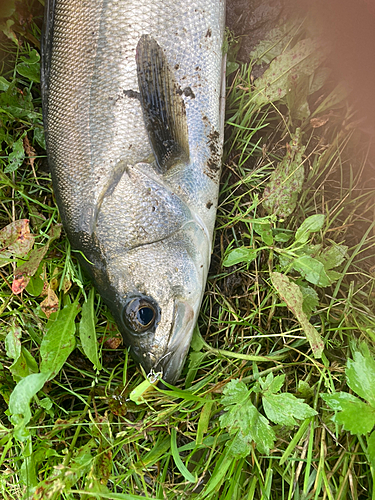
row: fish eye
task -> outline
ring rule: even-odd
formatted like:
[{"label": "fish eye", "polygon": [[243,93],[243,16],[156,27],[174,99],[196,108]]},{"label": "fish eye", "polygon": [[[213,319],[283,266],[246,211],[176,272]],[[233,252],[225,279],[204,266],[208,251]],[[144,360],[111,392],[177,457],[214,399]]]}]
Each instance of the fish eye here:
[{"label": "fish eye", "polygon": [[154,326],[156,319],[157,313],[155,305],[149,300],[145,298],[135,298],[130,301],[125,307],[124,314],[124,321],[127,326],[131,330],[136,333],[142,333]]}]

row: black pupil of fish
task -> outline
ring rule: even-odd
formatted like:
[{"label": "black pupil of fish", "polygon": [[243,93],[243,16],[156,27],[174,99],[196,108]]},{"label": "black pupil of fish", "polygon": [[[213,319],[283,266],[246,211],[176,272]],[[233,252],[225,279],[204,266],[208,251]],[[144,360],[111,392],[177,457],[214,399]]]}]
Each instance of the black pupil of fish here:
[{"label": "black pupil of fish", "polygon": [[137,319],[140,324],[144,326],[146,326],[150,324],[153,320],[155,314],[153,309],[149,307],[141,307],[137,312]]}]

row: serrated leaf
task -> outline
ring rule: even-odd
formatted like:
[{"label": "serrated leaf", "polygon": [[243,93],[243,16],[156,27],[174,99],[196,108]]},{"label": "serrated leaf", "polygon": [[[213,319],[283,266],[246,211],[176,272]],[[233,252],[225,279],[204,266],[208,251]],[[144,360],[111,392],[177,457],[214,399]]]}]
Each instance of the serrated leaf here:
[{"label": "serrated leaf", "polygon": [[292,261],[292,267],[301,274],[301,276],[311,283],[318,285],[322,287],[325,287],[331,284],[331,281],[327,275],[325,271],[324,267],[322,263],[316,259],[308,255],[304,255]]},{"label": "serrated leaf", "polygon": [[94,299],[95,293],[93,287],[89,293],[87,301],[83,304],[81,320],[79,326],[79,331],[81,343],[85,354],[93,364],[95,369],[99,371],[102,367],[99,357],[98,350],[98,343],[95,326]]},{"label": "serrated leaf", "polygon": [[275,435],[266,418],[261,415],[252,403],[250,399],[250,392],[244,383],[238,380],[233,380],[223,389],[224,396],[221,401],[227,411],[225,414],[220,417],[220,422],[221,426],[226,427],[230,434],[236,434],[236,451],[244,457],[249,453],[251,443],[253,440],[262,453],[268,453],[273,444],[275,439]]},{"label": "serrated leaf", "polygon": [[348,359],[346,371],[346,376],[349,387],[361,397],[367,401],[375,408],[375,361],[370,352],[366,344],[362,344],[361,347],[362,353],[357,350],[354,354],[354,360]]},{"label": "serrated leaf", "polygon": [[223,267],[230,267],[237,264],[245,262],[249,263],[256,259],[257,254],[257,250],[245,247],[241,247],[232,250],[227,254],[223,261]]},{"label": "serrated leaf", "polygon": [[287,147],[287,153],[271,175],[270,179],[264,191],[264,197],[263,206],[267,212],[284,218],[290,215],[295,209],[298,195],[301,191],[304,179],[304,168],[302,162],[302,157],[306,147],[301,145],[301,130],[297,129],[295,134],[291,136],[291,140]]},{"label": "serrated leaf", "polygon": [[221,402],[225,408],[231,405],[241,404],[246,401],[250,397],[250,392],[247,387],[245,383],[237,379],[233,379],[224,387],[223,392],[224,396],[221,398]]},{"label": "serrated leaf", "polygon": [[9,411],[11,415],[11,421],[15,427],[15,434],[17,438],[22,441],[28,438],[28,433],[25,428],[31,418],[30,403],[31,399],[42,389],[50,374],[46,373],[35,373],[37,374],[32,374],[24,378],[17,384],[10,397],[9,402]]},{"label": "serrated leaf", "polygon": [[322,394],[321,396],[328,405],[337,412],[332,419],[335,422],[343,426],[344,430],[351,432],[353,434],[365,434],[371,431],[375,424],[375,409],[363,402],[358,398],[347,393],[341,392],[340,393],[330,394]]},{"label": "serrated leaf", "polygon": [[265,380],[261,378],[259,380],[263,392],[276,393],[280,390],[285,381],[285,376],[284,374],[275,376],[271,373],[269,373],[266,378]]},{"label": "serrated leaf", "polygon": [[317,232],[321,230],[324,224],[325,215],[321,214],[316,214],[311,216],[304,220],[300,227],[297,229],[295,237],[296,242],[302,243],[306,243],[309,238],[311,233]]},{"label": "serrated leaf", "polygon": [[298,286],[289,280],[288,277],[280,273],[271,273],[271,279],[273,284],[280,296],[285,302],[290,310],[291,310],[298,320],[309,342],[315,358],[320,358],[324,349],[324,343],[319,333],[308,320],[307,316],[303,310],[303,298],[302,293]]},{"label": "serrated leaf", "polygon": [[315,410],[301,400],[289,393],[273,394],[265,393],[262,399],[263,403],[263,407],[267,417],[275,423],[288,426],[293,426],[297,423],[295,419],[302,420],[318,414]]},{"label": "serrated leaf", "polygon": [[50,373],[52,378],[59,372],[68,357],[75,347],[75,324],[74,320],[77,315],[79,310],[77,301],[72,304],[67,305],[58,313],[57,317],[48,329],[42,341],[40,349],[41,359],[40,371],[43,373]]}]

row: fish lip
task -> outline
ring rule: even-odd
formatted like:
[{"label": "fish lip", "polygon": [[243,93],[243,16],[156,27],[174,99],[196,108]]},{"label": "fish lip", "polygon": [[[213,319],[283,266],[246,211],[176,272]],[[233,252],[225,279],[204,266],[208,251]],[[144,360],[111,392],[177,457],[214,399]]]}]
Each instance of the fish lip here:
[{"label": "fish lip", "polygon": [[177,381],[182,371],[187,354],[189,350],[195,324],[195,316],[193,307],[186,301],[180,300],[176,302],[174,324],[167,346],[163,354],[152,367],[153,372],[160,372],[163,380],[168,383],[173,384]]}]

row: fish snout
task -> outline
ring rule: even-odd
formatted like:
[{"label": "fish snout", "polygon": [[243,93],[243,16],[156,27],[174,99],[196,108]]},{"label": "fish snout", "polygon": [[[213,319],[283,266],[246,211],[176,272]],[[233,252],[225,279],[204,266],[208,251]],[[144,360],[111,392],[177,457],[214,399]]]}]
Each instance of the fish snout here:
[{"label": "fish snout", "polygon": [[157,373],[161,375],[162,380],[170,384],[174,384],[178,379],[181,373],[189,349],[195,323],[196,316],[193,307],[186,301],[178,300],[175,304],[174,320],[170,332],[169,339],[162,355],[158,357],[151,350],[147,353],[143,353],[141,363],[147,374]]}]

